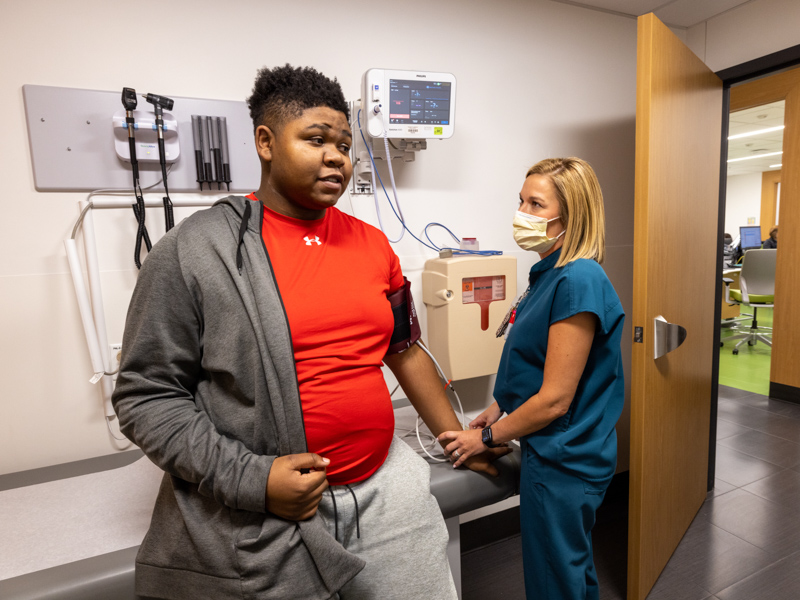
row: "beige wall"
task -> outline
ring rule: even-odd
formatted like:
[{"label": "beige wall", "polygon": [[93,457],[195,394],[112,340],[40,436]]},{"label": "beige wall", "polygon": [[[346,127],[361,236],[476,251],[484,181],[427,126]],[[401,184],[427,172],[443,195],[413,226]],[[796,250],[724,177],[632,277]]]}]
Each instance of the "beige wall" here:
[{"label": "beige wall", "polygon": [[762,173],[748,173],[727,177],[726,190],[725,224],[724,231],[731,234],[735,239],[739,234],[739,227],[748,225],[748,218],[755,218],[754,224],[761,224],[759,219],[761,214]]}]

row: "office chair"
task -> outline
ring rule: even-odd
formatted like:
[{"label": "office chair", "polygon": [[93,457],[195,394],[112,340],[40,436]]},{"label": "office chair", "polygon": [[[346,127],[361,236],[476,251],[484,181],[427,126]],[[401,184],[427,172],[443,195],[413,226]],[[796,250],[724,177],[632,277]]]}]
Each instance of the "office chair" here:
[{"label": "office chair", "polygon": [[740,289],[730,289],[731,279],[724,278],[726,302],[739,304],[753,308],[753,317],[751,327],[737,325],[730,328],[734,331],[743,332],[723,339],[721,343],[734,340],[740,340],[733,349],[732,354],[738,355],[739,347],[746,342],[750,346],[755,345],[759,340],[771,347],[772,328],[759,327],[757,321],[757,308],[772,308],[774,304],[774,296],[776,261],[777,250],[767,249],[746,250],[740,274]]}]

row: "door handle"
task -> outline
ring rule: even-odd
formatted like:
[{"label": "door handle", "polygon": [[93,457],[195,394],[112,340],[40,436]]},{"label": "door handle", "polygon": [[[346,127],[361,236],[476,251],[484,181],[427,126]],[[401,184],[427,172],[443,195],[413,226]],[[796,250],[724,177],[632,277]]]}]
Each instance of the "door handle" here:
[{"label": "door handle", "polygon": [[687,334],[686,329],[679,325],[667,322],[663,316],[659,315],[654,320],[654,359],[657,359],[676,349],[685,341]]}]

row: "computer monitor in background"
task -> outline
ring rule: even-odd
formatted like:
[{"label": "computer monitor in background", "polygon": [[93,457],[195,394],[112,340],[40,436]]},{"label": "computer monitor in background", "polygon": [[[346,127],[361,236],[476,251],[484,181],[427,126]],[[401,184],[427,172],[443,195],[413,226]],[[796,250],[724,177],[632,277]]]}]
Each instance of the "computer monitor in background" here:
[{"label": "computer monitor in background", "polygon": [[761,239],[761,226],[742,226],[740,229],[740,246],[742,252],[752,249],[760,249],[762,244]]}]

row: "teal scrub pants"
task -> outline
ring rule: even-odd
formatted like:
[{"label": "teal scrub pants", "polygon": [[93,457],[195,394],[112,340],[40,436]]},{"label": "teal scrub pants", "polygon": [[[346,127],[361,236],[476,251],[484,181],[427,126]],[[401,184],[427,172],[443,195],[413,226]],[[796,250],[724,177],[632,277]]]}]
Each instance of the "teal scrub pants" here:
[{"label": "teal scrub pants", "polygon": [[609,481],[598,484],[591,483],[542,463],[527,444],[522,442],[523,455],[520,488],[520,512],[525,586],[527,600],[599,600],[599,590],[592,552],[591,531],[595,522],[595,513],[601,504]]}]

